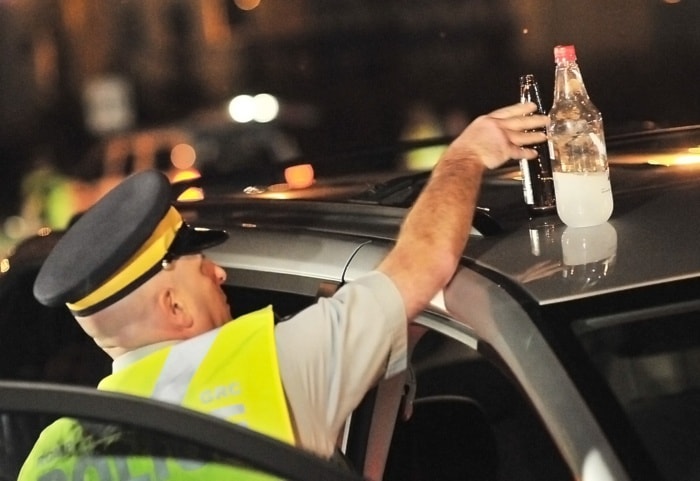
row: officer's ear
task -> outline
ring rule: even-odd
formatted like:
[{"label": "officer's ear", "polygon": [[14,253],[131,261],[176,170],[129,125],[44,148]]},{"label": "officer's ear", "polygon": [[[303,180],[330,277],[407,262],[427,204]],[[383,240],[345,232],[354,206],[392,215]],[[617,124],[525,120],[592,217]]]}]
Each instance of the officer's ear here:
[{"label": "officer's ear", "polygon": [[173,324],[179,327],[190,327],[193,322],[184,302],[184,300],[179,297],[177,291],[171,288],[167,288],[162,290],[158,298],[158,304],[163,314],[171,324]]}]

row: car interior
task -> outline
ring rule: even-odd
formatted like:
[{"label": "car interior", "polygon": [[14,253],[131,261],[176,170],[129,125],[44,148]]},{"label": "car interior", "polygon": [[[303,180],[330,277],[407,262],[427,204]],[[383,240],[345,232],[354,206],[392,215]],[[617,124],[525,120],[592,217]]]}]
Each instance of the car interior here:
[{"label": "car interior", "polygon": [[584,321],[575,324],[574,329],[586,353],[620,405],[652,458],[667,479],[697,479],[700,472],[695,446],[700,442],[700,412],[698,408],[700,397],[700,327],[697,322],[698,306],[692,303],[684,306],[668,306],[664,309],[615,319],[598,325]]},{"label": "car interior", "polygon": [[411,363],[416,378],[416,391],[413,411],[410,418],[397,420],[385,477],[388,480],[411,479],[424,480],[538,480],[545,471],[551,480],[573,480],[572,476],[535,412],[506,373],[494,361],[493,354],[486,350],[482,353],[435,331],[428,331],[419,341],[413,351]]},{"label": "car interior", "polygon": [[[383,477],[384,481],[413,480],[538,480],[543,472],[548,473],[549,479],[571,481],[573,477],[536,413],[507,372],[500,367],[497,357],[486,346],[479,352],[439,332],[430,330],[417,337],[411,356],[411,366],[395,421]],[[233,300],[234,316],[272,303],[278,316],[284,318],[297,312],[314,301],[314,297],[261,289],[230,287],[229,298]],[[350,433],[349,462],[358,470],[366,461],[368,421],[360,422],[357,418],[371,415],[377,394],[377,388],[367,395],[354,415],[355,431]],[[361,446],[360,452],[354,452],[352,441]]]}]

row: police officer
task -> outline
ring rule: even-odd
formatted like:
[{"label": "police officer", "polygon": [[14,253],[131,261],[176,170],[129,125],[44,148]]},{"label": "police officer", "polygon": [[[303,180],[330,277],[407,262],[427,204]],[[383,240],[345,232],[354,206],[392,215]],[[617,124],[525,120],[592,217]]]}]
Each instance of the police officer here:
[{"label": "police officer", "polygon": [[[544,134],[532,131],[545,125],[546,117],[532,114],[535,104],[514,104],[477,118],[453,141],[434,168],[429,181],[406,218],[394,248],[375,270],[275,327],[270,307],[230,321],[230,309],[221,286],[227,275],[201,252],[227,239],[226,232],[191,228],[169,202],[169,184],[163,175],[152,170],[129,177],[81,217],[56,245],[37,276],[34,291],[39,302],[49,305],[67,304],[81,327],[113,360],[113,373],[99,384],[99,388],[161,399],[227,419],[328,458],[332,455],[342,425],[367,391],[383,376],[390,376],[406,368],[406,326],[449,281],[463,253],[470,229],[483,169],[496,167],[511,158],[535,157],[536,152],[520,146],[544,142]],[[47,427],[21,473],[32,480],[51,469],[74,469],[37,462],[59,439],[78,435],[79,427]]]}]

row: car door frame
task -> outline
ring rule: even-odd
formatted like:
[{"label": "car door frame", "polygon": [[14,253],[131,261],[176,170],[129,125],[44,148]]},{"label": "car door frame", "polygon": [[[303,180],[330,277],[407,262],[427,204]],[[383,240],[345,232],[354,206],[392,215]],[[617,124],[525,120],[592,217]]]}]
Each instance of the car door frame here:
[{"label": "car door frame", "polygon": [[251,467],[289,480],[308,481],[316,480],[361,481],[362,477],[336,463],[324,460],[307,452],[277,440],[224,420],[176,405],[146,398],[99,390],[92,388],[48,383],[0,381],[0,413],[56,415],[124,425],[151,431],[214,450],[223,455],[231,456],[244,462]]}]

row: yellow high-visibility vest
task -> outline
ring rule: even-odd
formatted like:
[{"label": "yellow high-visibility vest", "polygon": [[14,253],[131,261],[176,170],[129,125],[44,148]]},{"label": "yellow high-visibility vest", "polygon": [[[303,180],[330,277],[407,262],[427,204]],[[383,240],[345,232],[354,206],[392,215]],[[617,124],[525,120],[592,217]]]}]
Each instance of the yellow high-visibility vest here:
[{"label": "yellow high-visibility vest", "polygon": [[102,380],[97,388],[153,398],[177,404],[239,424],[291,444],[295,442],[279,371],[274,336],[274,314],[269,306],[238,318],[217,329],[191,339],[166,347],[147,356]]},{"label": "yellow high-visibility vest", "polygon": [[[274,335],[274,317],[270,306],[236,319],[215,330],[154,352],[102,380],[99,389],[153,398],[174,403],[242,425],[290,444],[295,443],[292,426],[279,372]],[[61,418],[44,430],[20,472],[19,480],[70,480],[74,479],[102,481],[122,479],[167,480],[200,479],[206,474],[231,474],[231,467],[215,463],[202,464],[170,458],[135,455],[114,456],[90,455],[93,448],[80,423],[73,419]],[[270,479],[261,473],[238,470],[236,479]],[[127,473],[131,476],[141,474],[143,478],[120,477]]]}]

